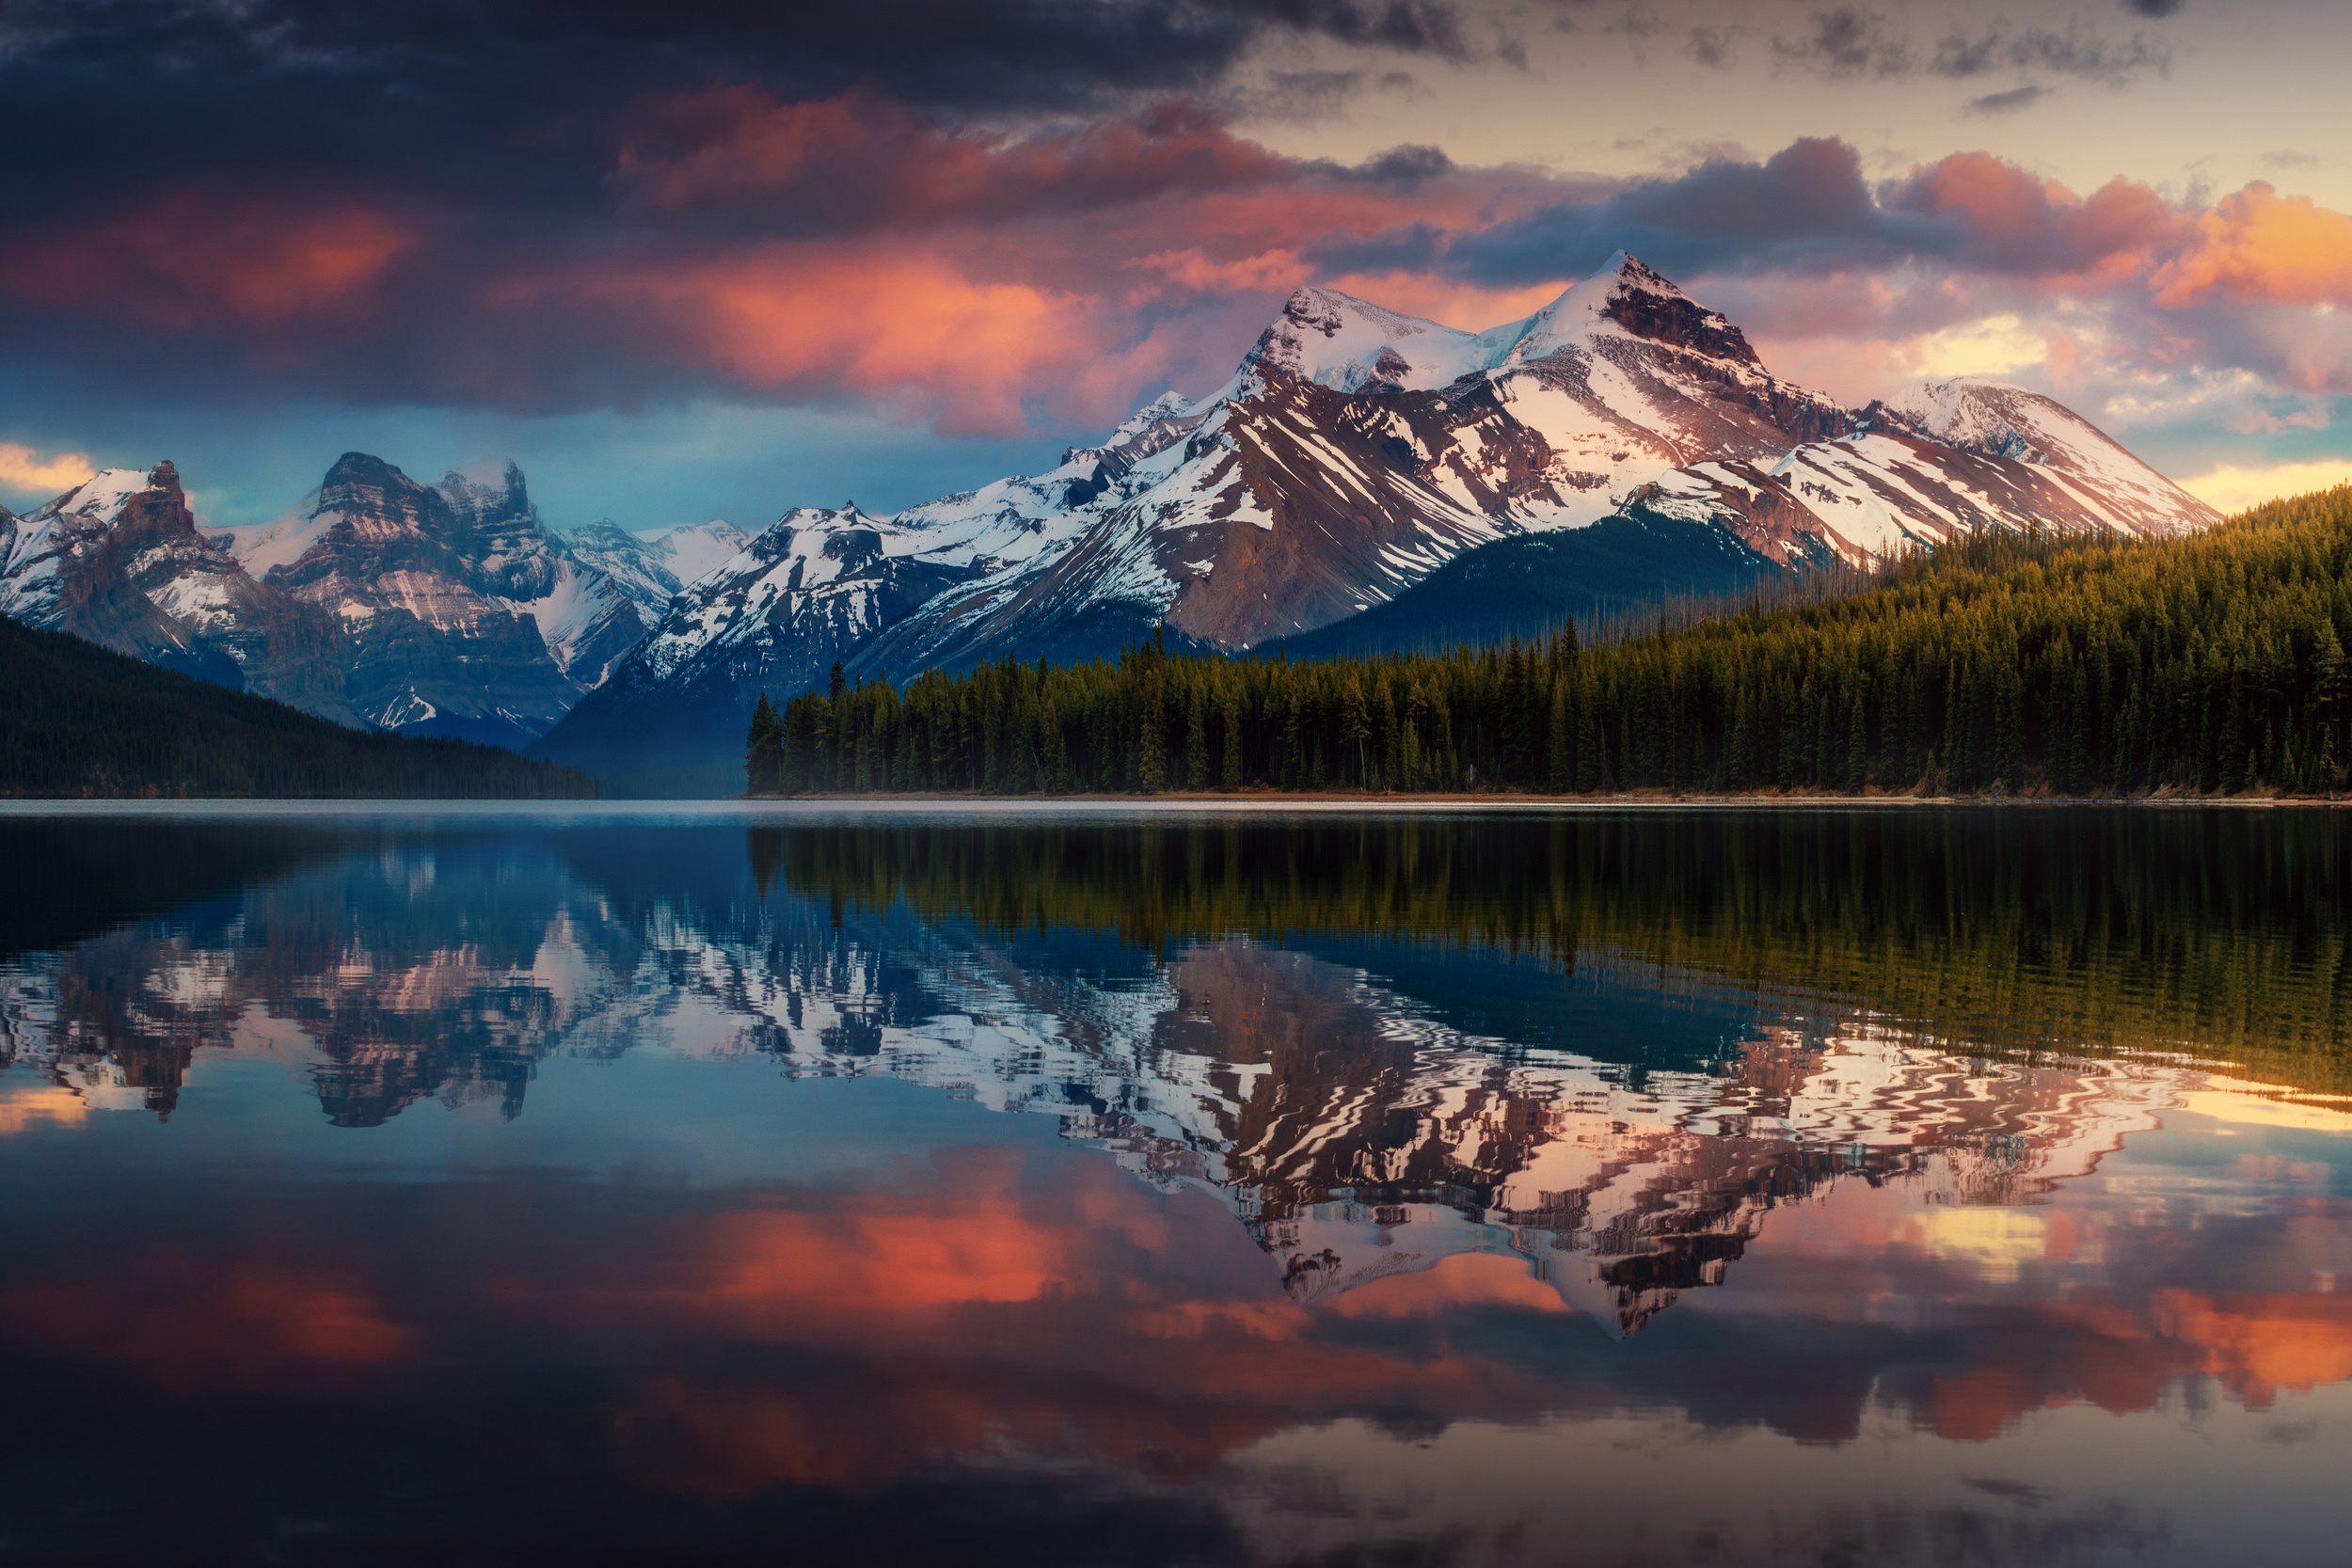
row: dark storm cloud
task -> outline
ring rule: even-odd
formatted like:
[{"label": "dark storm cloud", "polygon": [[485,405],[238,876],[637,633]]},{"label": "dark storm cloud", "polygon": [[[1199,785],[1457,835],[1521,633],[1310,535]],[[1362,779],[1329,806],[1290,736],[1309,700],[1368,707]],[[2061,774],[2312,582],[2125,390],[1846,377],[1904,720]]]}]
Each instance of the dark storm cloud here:
[{"label": "dark storm cloud", "polygon": [[452,199],[473,194],[529,204],[578,195],[596,179],[596,153],[610,119],[635,100],[725,81],[755,83],[787,99],[820,98],[864,84],[911,105],[997,114],[1104,110],[1144,97],[1213,90],[1257,43],[1282,33],[1450,59],[1469,54],[1461,19],[1446,0],[866,0],[852,4],[762,4],[740,0],[433,0],[397,6],[362,0],[14,0],[0,11],[0,102],[8,104],[14,153],[0,171],[0,190],[21,213],[55,208],[92,183],[216,173],[245,182],[260,174],[337,181],[400,180]]},{"label": "dark storm cloud", "polygon": [[[1628,249],[1676,275],[1777,265],[1833,254],[1883,256],[1901,247],[1864,180],[1856,152],[1841,141],[1801,139],[1760,164],[1717,159],[1676,179],[1643,182],[1597,198],[1574,198],[1442,245],[1437,234],[1414,230],[1395,236],[1394,266],[1441,266],[1486,284],[1510,286],[1588,271],[1614,249]],[[1384,260],[1367,245],[1350,262],[1366,269]]]},{"label": "dark storm cloud", "polygon": [[[14,362],[87,358],[95,342],[131,343],[153,373],[211,374],[221,393],[329,385],[339,395],[539,407],[623,404],[694,384],[593,348],[536,284],[557,262],[615,274],[717,245],[866,231],[912,218],[932,222],[1247,183],[1281,164],[1181,104],[1216,99],[1255,48],[1288,37],[1444,61],[1472,53],[1451,0],[874,0],[824,4],[697,0],[0,0],[0,98],[10,125],[0,182],[12,243],[0,250],[0,339]],[[738,139],[690,123],[683,150],[662,137],[695,113],[735,124]],[[1341,97],[1342,73],[1292,83],[1326,105]],[[1417,152],[1367,172],[1392,181],[1414,173]]]},{"label": "dark storm cloud", "polygon": [[[1719,156],[1679,176],[1638,182],[1607,192],[1577,192],[1505,221],[1467,233],[1414,225],[1344,247],[1330,264],[1350,270],[1412,269],[1443,273],[1491,287],[1523,286],[1591,270],[1614,249],[1630,250],[1672,276],[1784,273],[1804,276],[1922,261],[2010,278],[2075,277],[2124,257],[2170,254],[2213,243],[2230,257],[2248,259],[2282,244],[2269,237],[2284,225],[2301,225],[2309,203],[2277,203],[2268,191],[2201,225],[2147,186],[2119,180],[2083,198],[2063,192],[2026,170],[1984,153],[1956,153],[1897,181],[1876,184],[1866,179],[1857,150],[1842,141],[1808,137],[1758,163]],[[2236,277],[2234,262],[2204,261],[2174,276],[2202,279],[2181,287],[2201,295]],[[2334,220],[2314,214],[2308,221],[2322,229]]]},{"label": "dark storm cloud", "polygon": [[2038,26],[2017,28],[1999,19],[1975,28],[1958,26],[1932,38],[1917,35],[1899,19],[1851,6],[1813,11],[1802,30],[1773,40],[1773,55],[1789,66],[1837,78],[1871,77],[1896,79],[1925,75],[1962,80],[1994,72],[2037,72],[2116,86],[2170,69],[2169,52],[2139,32],[2118,40],[2078,21],[2062,30]]}]

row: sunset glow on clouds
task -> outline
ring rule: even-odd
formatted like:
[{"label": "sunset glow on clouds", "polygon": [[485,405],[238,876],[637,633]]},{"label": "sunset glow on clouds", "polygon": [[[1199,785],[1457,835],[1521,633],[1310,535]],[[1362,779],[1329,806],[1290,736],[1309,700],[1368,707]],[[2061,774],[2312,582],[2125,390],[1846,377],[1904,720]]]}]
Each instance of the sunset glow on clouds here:
[{"label": "sunset glow on clouds", "polygon": [[[423,60],[397,18],[360,19],[288,0],[243,8],[140,0],[88,26],[71,7],[34,6],[0,50],[0,88],[26,109],[101,74],[136,78],[119,124],[38,130],[6,176],[17,210],[47,213],[0,253],[0,314],[21,393],[0,403],[0,439],[29,450],[92,449],[143,426],[122,409],[232,406],[328,425],[332,409],[409,408],[525,420],[609,410],[626,419],[705,402],[860,412],[937,432],[944,465],[961,439],[1089,438],[1168,384],[1197,394],[1221,382],[1292,286],[1317,281],[1472,329],[1527,313],[1622,246],[1735,316],[1775,369],[1857,404],[1917,375],[1983,372],[2050,388],[2179,473],[2277,467],[2327,455],[2352,380],[2352,214],[2269,176],[2210,191],[2124,169],[2070,183],[2018,150],[2021,120],[1967,111],[1951,132],[2006,145],[1888,148],[1863,108],[1898,82],[2042,82],[2056,99],[2095,88],[2122,114],[2170,79],[2172,25],[2094,7],[2045,38],[1964,3],[1848,31],[1771,30],[1702,3],[1656,7],[1654,36],[1685,39],[1672,70],[1645,55],[1626,67],[1678,88],[1694,70],[1757,103],[1849,104],[1854,126],[1761,139],[1762,117],[1632,168],[1577,174],[1552,149],[1599,144],[1563,98],[1555,129],[1504,157],[1470,86],[1490,81],[1499,117],[1527,73],[1565,78],[1599,47],[1588,14],[1505,5],[1329,6],[1280,22],[1244,7],[1138,0],[1007,6],[984,17],[892,2],[857,20],[755,22],[690,5],[675,18],[596,19],[549,36],[519,2],[482,7],[471,37]],[[0,467],[0,499],[40,499],[31,459]],[[197,62],[276,84],[230,102]],[[97,462],[147,462],[163,453],[105,448]]]},{"label": "sunset glow on clouds", "polygon": [[25,446],[0,441],[0,485],[35,492],[60,492],[87,482],[96,471],[85,453],[58,453],[45,458]]}]

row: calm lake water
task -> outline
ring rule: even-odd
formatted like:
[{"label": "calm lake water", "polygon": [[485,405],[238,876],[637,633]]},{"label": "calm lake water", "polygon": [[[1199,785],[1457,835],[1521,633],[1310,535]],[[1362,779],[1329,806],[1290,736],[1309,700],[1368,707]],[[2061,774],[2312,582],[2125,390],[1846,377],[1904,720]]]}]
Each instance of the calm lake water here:
[{"label": "calm lake water", "polygon": [[2352,821],[2326,812],[1948,810],[1206,817],[553,814],[0,816],[0,1560],[1133,1563],[2316,1563],[2352,1547]]}]

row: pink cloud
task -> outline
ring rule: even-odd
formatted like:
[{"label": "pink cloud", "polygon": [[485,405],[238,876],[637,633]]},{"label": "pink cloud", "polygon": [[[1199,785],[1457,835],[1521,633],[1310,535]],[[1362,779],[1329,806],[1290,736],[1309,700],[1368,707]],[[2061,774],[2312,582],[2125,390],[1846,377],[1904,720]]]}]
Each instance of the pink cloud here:
[{"label": "pink cloud", "polygon": [[2308,306],[2352,304],[2352,215],[2325,209],[2305,198],[2280,198],[2267,182],[2256,182],[2194,216],[2190,241],[2158,266],[2151,278],[2154,301],[2165,307],[2189,306],[2218,298]]},{"label": "pink cloud", "polygon": [[326,210],[259,199],[217,201],[182,193],[98,224],[67,228],[14,243],[0,253],[0,290],[30,305],[122,313],[151,326],[179,331],[215,327],[266,331],[309,324],[362,310],[392,266],[421,244],[413,228],[368,205],[347,204]]},{"label": "pink cloud", "polygon": [[1857,402],[1929,362],[1931,337],[1992,319],[2045,341],[2044,378],[2070,386],[2245,368],[2279,390],[2352,391],[2352,337],[2313,313],[2352,300],[2352,217],[2257,184],[2201,206],[2119,179],[2084,196],[1985,152],[1956,153],[1874,187],[1843,143],[1806,140],[1757,164],[1716,159],[1675,179],[1623,184],[1419,158],[1348,167],[1289,157],[1235,135],[1195,103],[1012,130],[960,124],[864,89],[795,104],[751,87],[723,85],[640,103],[616,128],[604,211],[566,230],[533,230],[451,212],[413,220],[361,196],[331,205],[182,192],[93,221],[58,224],[0,255],[0,292],[44,331],[75,321],[229,338],[253,365],[346,395],[556,408],[701,393],[875,406],[969,436],[1103,421],[1170,380],[1198,391],[1228,372],[1291,286],[1317,281],[1463,327],[1484,327],[1534,310],[1610,248],[1626,245],[1742,322],[1777,369]]},{"label": "pink cloud", "polygon": [[620,188],[660,212],[745,203],[798,208],[829,226],[914,227],[971,218],[1005,219],[1038,211],[1071,212],[1134,203],[1167,192],[1222,189],[1294,179],[1301,166],[1257,144],[1233,136],[1195,107],[1179,102],[1094,124],[1007,135],[947,125],[864,88],[821,101],[783,104],[755,87],[730,86],[653,100],[634,111],[614,173]]},{"label": "pink cloud", "polygon": [[514,308],[548,305],[625,334],[631,354],[714,371],[742,388],[812,398],[851,395],[935,420],[950,434],[1004,434],[1024,428],[1023,400],[1051,380],[1114,350],[1098,301],[1037,284],[979,280],[945,254],[876,245],[765,244],[702,260],[635,265],[605,265],[499,284],[493,302]]}]

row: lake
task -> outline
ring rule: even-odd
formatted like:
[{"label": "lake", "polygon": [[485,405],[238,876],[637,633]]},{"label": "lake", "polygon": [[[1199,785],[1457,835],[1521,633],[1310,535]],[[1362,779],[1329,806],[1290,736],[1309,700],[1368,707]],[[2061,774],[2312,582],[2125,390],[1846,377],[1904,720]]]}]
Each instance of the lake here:
[{"label": "lake", "polygon": [[1157,1563],[2304,1563],[2339,1558],[2352,1513],[2352,819],[2328,810],[1940,808],[1455,813],[713,809],[10,811],[0,821],[0,1560]]}]

